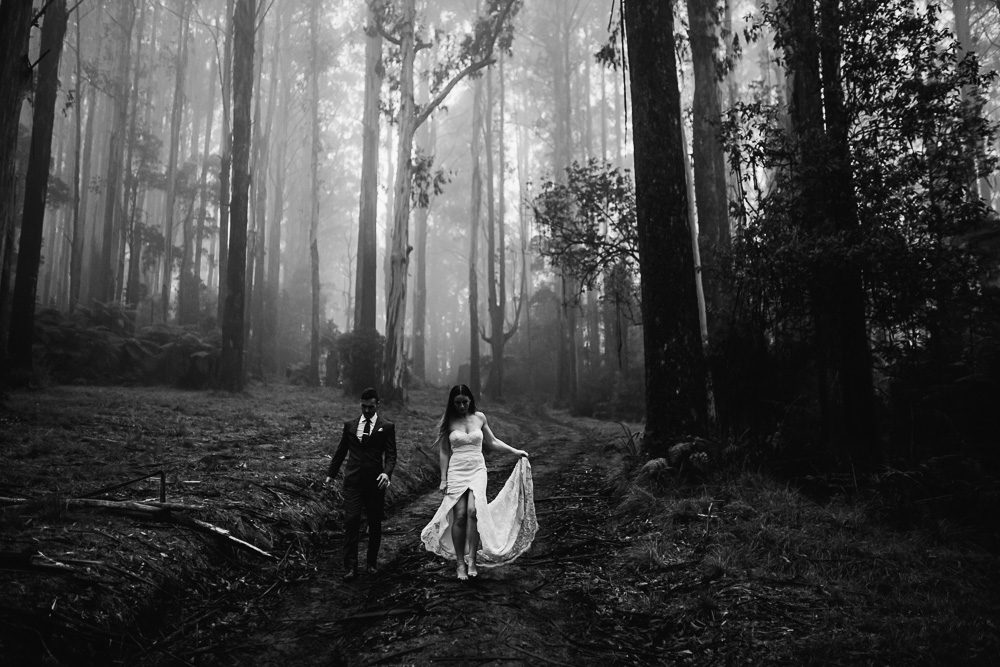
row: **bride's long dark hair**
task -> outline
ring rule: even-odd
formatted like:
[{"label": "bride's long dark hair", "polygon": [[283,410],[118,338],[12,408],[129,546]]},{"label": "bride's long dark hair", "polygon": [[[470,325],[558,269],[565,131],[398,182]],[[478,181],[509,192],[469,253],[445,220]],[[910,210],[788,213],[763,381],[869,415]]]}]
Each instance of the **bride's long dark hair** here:
[{"label": "bride's long dark hair", "polygon": [[458,414],[454,404],[455,398],[461,395],[469,398],[470,402],[467,414],[473,414],[478,411],[476,405],[475,398],[470,388],[464,384],[460,384],[452,387],[449,393],[448,401],[439,426],[439,437],[446,442],[450,432],[450,425],[452,421],[458,418]]}]

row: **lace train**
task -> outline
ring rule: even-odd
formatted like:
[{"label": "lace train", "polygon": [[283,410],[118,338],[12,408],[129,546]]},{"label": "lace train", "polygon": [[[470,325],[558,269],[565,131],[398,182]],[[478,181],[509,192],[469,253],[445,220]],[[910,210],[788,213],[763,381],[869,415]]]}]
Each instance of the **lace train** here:
[{"label": "lace train", "polygon": [[[480,542],[476,562],[479,567],[488,568],[508,564],[528,550],[537,532],[538,527],[533,498],[533,487],[530,462],[525,458],[520,458],[501,490],[491,503],[485,503],[485,484],[471,483],[466,486],[475,494]],[[464,489],[454,491],[449,487],[449,494],[445,497],[434,516],[421,532],[421,540],[427,550],[451,560],[456,557],[451,537],[451,511]]]}]

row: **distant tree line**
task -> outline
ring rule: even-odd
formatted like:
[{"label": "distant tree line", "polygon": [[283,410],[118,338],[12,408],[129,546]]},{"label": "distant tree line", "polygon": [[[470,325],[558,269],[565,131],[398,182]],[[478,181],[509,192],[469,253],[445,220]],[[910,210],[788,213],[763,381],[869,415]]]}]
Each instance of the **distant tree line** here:
[{"label": "distant tree line", "polygon": [[157,3],[2,0],[0,4],[0,335],[7,381],[22,383],[50,372],[57,381],[138,378],[241,390],[250,377],[276,377],[354,390],[376,384],[389,399],[405,401],[409,386],[462,381],[495,400],[530,397],[598,417],[643,420],[646,454],[662,457],[675,442],[695,437],[734,442],[744,453],[867,470],[888,459],[982,452],[999,419],[989,407],[1000,395],[997,290],[997,48],[988,39],[1000,26],[996,3],[954,0],[943,6],[906,0],[843,2],[832,0],[628,2],[597,3],[482,0],[474,13],[458,2],[421,7],[413,0],[372,0],[356,7],[316,0],[298,5],[241,0]]}]

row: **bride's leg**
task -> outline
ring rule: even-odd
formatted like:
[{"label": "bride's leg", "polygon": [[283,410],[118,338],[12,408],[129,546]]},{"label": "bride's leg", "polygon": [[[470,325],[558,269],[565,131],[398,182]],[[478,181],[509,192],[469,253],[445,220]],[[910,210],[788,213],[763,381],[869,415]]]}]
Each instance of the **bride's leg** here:
[{"label": "bride's leg", "polygon": [[468,575],[475,577],[478,573],[476,563],[476,558],[479,545],[478,520],[475,495],[469,490],[468,495],[467,512],[466,549],[468,568]]},{"label": "bride's leg", "polygon": [[467,491],[459,498],[452,511],[452,520],[451,531],[453,544],[456,556],[457,568],[457,577],[461,580],[467,579],[467,571],[464,558],[466,549],[468,514],[468,500],[471,496],[471,492]]}]

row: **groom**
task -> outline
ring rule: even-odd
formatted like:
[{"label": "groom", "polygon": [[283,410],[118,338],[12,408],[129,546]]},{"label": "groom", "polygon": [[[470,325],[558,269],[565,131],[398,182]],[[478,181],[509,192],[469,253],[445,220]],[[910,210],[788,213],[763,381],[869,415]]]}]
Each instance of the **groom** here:
[{"label": "groom", "polygon": [[368,524],[367,573],[377,574],[377,557],[381,539],[381,524],[385,491],[389,486],[396,459],[395,424],[378,416],[379,397],[375,388],[367,388],[361,395],[361,417],[345,422],[340,442],[332,459],[324,485],[328,485],[345,462],[343,488],[345,523],[344,554],[345,573],[343,579],[348,581],[357,578],[359,533],[362,510],[367,515]]}]

